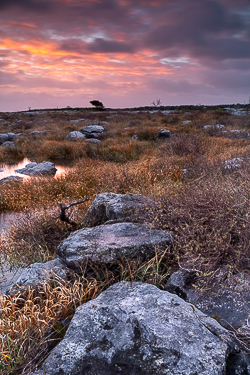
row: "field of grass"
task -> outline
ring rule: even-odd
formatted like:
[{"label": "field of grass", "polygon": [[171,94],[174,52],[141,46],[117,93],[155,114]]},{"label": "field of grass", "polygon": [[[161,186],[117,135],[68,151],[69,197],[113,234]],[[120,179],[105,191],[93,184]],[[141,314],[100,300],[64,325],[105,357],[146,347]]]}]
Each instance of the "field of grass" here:
[{"label": "field of grass", "polygon": [[[250,229],[250,166],[247,161],[250,156],[250,139],[230,139],[217,131],[206,133],[202,126],[224,124],[226,132],[232,129],[250,130],[250,114],[237,116],[222,108],[218,109],[175,110],[166,115],[160,112],[152,113],[71,111],[11,113],[1,113],[0,133],[10,132],[21,133],[15,151],[0,148],[0,162],[17,162],[25,157],[38,162],[45,160],[73,165],[68,175],[52,178],[32,178],[19,183],[2,185],[0,189],[0,211],[9,211],[23,212],[23,217],[13,226],[8,237],[2,238],[0,250],[5,259],[15,266],[47,261],[54,258],[57,245],[74,229],[69,224],[60,222],[58,202],[68,203],[88,197],[90,201],[72,208],[71,216],[81,229],[84,224],[84,215],[96,195],[101,192],[130,193],[142,194],[157,201],[158,205],[148,213],[147,222],[159,229],[171,230],[174,234],[174,247],[170,256],[168,251],[157,254],[143,263],[123,261],[118,265],[111,265],[104,268],[89,264],[82,275],[74,275],[70,281],[59,280],[57,285],[47,284],[37,290],[28,289],[24,295],[3,296],[1,300],[0,339],[1,352],[0,367],[2,374],[27,374],[48,352],[48,344],[63,337],[65,327],[60,325],[62,320],[71,318],[76,307],[97,295],[113,283],[122,280],[140,280],[155,284],[162,289],[170,274],[180,267],[196,271],[201,288],[207,288],[214,283],[214,274],[223,267],[228,268],[228,276],[244,271],[244,259],[249,257]],[[107,121],[100,145],[81,141],[69,142],[65,136],[71,131],[79,129],[92,121]],[[245,162],[241,168],[225,169],[224,161],[241,156]],[[155,134],[162,128],[166,128],[174,135],[165,141],[157,140]],[[33,130],[46,130],[46,135],[33,137],[28,134]],[[132,135],[138,135],[138,140],[131,140]],[[71,122],[79,119],[87,121]]]}]

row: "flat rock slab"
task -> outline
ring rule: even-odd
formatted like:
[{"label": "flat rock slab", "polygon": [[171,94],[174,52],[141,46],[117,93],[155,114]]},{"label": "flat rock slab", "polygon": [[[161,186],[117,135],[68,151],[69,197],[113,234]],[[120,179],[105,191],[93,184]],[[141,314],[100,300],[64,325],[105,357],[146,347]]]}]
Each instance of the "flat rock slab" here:
[{"label": "flat rock slab", "polygon": [[54,278],[56,276],[65,279],[67,272],[67,268],[62,264],[60,260],[56,258],[57,259],[44,263],[36,263],[32,264],[23,270],[13,285],[12,284],[8,290],[7,288],[6,294],[10,294],[13,295],[19,291],[24,291],[28,286],[36,287],[49,280]]},{"label": "flat rock slab", "polygon": [[73,233],[66,239],[61,242],[57,249],[57,254],[61,260],[71,268],[77,268],[83,262],[89,260],[95,263],[102,264],[114,263],[123,258],[134,259],[132,258],[140,257],[144,259],[155,255],[156,249],[164,249],[171,244],[171,233],[164,231],[156,230],[145,224],[125,223],[114,223],[116,224],[102,225],[97,227],[81,229]]},{"label": "flat rock slab", "polygon": [[106,193],[98,194],[89,208],[85,216],[85,222],[91,226],[95,226],[108,221],[120,221],[118,222],[127,221],[134,221],[130,218],[132,218],[133,214],[140,212],[143,218],[148,209],[154,205],[154,201],[144,196],[136,194],[117,194],[110,192]]},{"label": "flat rock slab", "polygon": [[44,161],[38,164],[35,162],[30,163],[25,166],[25,168],[15,170],[15,172],[22,174],[33,176],[42,176],[55,175],[55,174],[57,170],[55,167],[54,163],[48,162],[49,161]]},{"label": "flat rock slab", "polygon": [[155,286],[138,282],[133,283],[121,282],[112,286],[95,299],[78,307],[64,338],[50,354],[41,367],[34,375],[115,375],[119,374],[124,375],[222,375],[226,374],[226,361],[229,353],[228,346],[220,337],[227,336],[227,332],[213,319],[209,318],[175,295],[160,290]]},{"label": "flat rock slab", "polygon": [[193,304],[203,312],[210,316],[216,316],[219,320],[222,326],[228,329],[232,328],[237,329],[241,327],[247,326],[250,318],[249,303],[250,305],[250,277],[246,274],[232,275],[229,280],[226,278],[227,272],[225,271],[225,277],[222,277],[222,280],[218,279],[218,282],[209,292],[200,290],[198,283],[192,280],[192,272],[180,269],[180,270],[172,274],[165,287],[165,290],[176,294]]}]

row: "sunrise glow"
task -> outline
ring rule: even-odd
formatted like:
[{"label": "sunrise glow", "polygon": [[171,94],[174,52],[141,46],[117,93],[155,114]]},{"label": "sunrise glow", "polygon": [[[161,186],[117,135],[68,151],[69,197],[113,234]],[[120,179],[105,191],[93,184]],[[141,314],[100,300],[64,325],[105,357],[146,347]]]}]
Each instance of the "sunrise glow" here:
[{"label": "sunrise glow", "polygon": [[250,10],[248,1],[205,0],[198,3],[194,0],[186,1],[141,0],[135,3],[129,0],[92,0],[82,2],[77,0],[25,0],[21,2],[11,1],[0,1],[1,18],[0,29],[0,111],[24,110],[29,107],[36,108],[63,106],[88,106],[91,99],[96,98],[102,101],[108,107],[120,107],[150,105],[152,101],[159,97],[164,105],[193,104],[201,103],[206,104],[248,102],[250,94]]}]

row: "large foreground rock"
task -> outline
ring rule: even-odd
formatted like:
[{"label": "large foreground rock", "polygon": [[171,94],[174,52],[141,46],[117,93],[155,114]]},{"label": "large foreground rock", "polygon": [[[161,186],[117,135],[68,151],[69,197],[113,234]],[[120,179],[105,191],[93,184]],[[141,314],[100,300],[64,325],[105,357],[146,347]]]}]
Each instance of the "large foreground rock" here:
[{"label": "large foreground rock", "polygon": [[226,361],[229,353],[230,335],[215,320],[208,317],[180,298],[170,293],[162,291],[152,285],[141,283],[120,282],[114,285],[104,292],[97,298],[81,306],[77,309],[64,338],[51,353],[45,361],[40,370],[33,375],[115,375],[119,374],[126,375],[226,375]]},{"label": "large foreground rock", "polygon": [[114,263],[123,258],[132,259],[138,257],[144,259],[155,255],[156,249],[164,249],[171,244],[171,236],[169,232],[154,229],[145,224],[125,223],[115,223],[117,224],[103,225],[92,228],[85,228],[74,232],[67,238],[60,243],[57,249],[57,254],[61,260],[71,268],[77,268],[83,262],[89,260],[95,263],[103,264]]},{"label": "large foreground rock", "polygon": [[[154,202],[150,199],[144,196],[136,194],[124,194],[106,193],[102,193],[97,195],[92,204],[89,208],[85,216],[86,223],[90,226],[95,226],[105,222],[117,222],[134,221],[131,219],[137,213],[144,217],[147,212],[148,212],[149,208],[153,206]],[[137,217],[138,220],[138,214]]]},{"label": "large foreground rock", "polygon": [[64,264],[62,264],[60,260],[56,258],[55,260],[49,261],[45,263],[35,263],[22,270],[21,274],[15,282],[5,293],[13,295],[19,291],[24,291],[28,286],[36,287],[51,279],[55,278],[55,276],[60,278],[65,279],[67,273],[67,269]]},{"label": "large foreground rock", "polygon": [[48,162],[49,161],[44,161],[38,164],[35,162],[30,163],[25,166],[25,168],[15,170],[15,172],[27,175],[34,176],[40,176],[55,175],[55,174],[57,170],[55,167],[54,163]]}]

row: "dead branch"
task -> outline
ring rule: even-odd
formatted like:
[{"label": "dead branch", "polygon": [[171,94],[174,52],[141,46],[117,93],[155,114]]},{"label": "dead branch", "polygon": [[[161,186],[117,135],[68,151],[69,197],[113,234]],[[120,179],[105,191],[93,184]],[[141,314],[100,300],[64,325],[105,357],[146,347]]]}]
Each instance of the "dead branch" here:
[{"label": "dead branch", "polygon": [[69,219],[69,218],[66,213],[66,209],[67,210],[71,207],[79,204],[84,203],[89,200],[89,198],[85,198],[85,199],[78,201],[73,202],[69,204],[66,207],[63,203],[59,202],[58,203],[59,207],[60,205],[61,212],[59,216],[59,219],[64,222],[66,222],[72,225],[76,226],[79,225],[75,222]]}]

